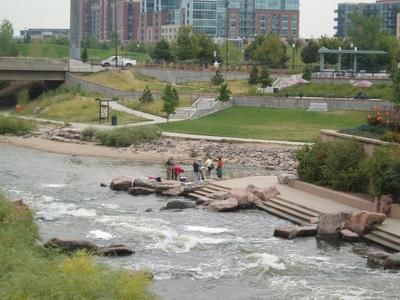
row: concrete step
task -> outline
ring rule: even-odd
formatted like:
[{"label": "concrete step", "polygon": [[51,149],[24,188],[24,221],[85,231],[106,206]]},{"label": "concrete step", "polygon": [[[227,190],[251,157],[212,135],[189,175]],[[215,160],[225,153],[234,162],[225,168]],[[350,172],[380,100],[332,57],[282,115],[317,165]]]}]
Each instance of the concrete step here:
[{"label": "concrete step", "polygon": [[222,190],[229,191],[231,190],[231,188],[225,187],[215,182],[210,182],[208,185],[208,187],[214,187]]},{"label": "concrete step", "polygon": [[219,192],[226,192],[226,190],[221,189],[217,187],[211,186],[207,186],[201,190],[206,191],[210,193]]},{"label": "concrete step", "polygon": [[279,199],[286,202],[287,203],[303,209],[304,209],[317,215],[317,217],[320,213],[321,215],[321,211],[319,211],[297,203],[289,200],[280,196],[277,196],[273,198]]},{"label": "concrete step", "polygon": [[268,202],[272,202],[285,208],[291,209],[291,210],[299,212],[301,214],[308,216],[309,218],[318,217],[319,215],[319,213],[298,205],[285,200],[281,198],[276,197],[268,200]]},{"label": "concrete step", "polygon": [[363,238],[369,241],[376,243],[392,250],[399,251],[400,251],[400,245],[391,241],[389,241],[379,236],[374,234],[374,232],[373,232],[363,236]]},{"label": "concrete step", "polygon": [[397,234],[393,232],[386,229],[385,224],[381,225],[374,227],[374,231],[372,231],[377,233],[380,232],[384,233],[392,238],[393,238],[400,241],[400,235]]},{"label": "concrete step", "polygon": [[198,200],[205,200],[203,201],[209,200],[208,198],[202,195],[195,193],[190,193],[189,192],[188,197]]},{"label": "concrete step", "polygon": [[[286,207],[271,201],[265,201],[267,202],[262,202],[264,206],[269,207],[277,211],[279,211],[287,215],[290,215],[298,219],[303,221],[300,223],[309,223],[311,216],[308,215],[297,210]],[[259,206],[258,203],[255,205]]]},{"label": "concrete step", "polygon": [[381,231],[378,229],[374,230],[370,233],[372,234],[388,241],[398,244],[400,247],[400,237],[397,236],[383,231]]},{"label": "concrete step", "polygon": [[207,197],[210,193],[207,192],[202,190],[198,190],[196,191],[195,191],[191,194],[194,194],[202,196]]},{"label": "concrete step", "polygon": [[304,219],[300,218],[297,217],[291,214],[287,213],[283,211],[270,206],[267,206],[264,201],[257,204],[257,206],[258,208],[271,214],[276,216],[290,221],[296,224],[302,224],[307,222]]}]

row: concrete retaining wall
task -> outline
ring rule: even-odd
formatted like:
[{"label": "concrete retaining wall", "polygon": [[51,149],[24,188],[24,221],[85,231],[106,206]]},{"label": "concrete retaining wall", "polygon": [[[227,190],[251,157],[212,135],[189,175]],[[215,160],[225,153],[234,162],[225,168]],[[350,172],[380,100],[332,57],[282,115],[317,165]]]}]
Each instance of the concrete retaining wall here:
[{"label": "concrete retaining wall", "polygon": [[232,107],[232,102],[222,102],[218,101],[214,106],[210,108],[200,109],[195,111],[195,112],[191,117],[191,119],[197,119],[207,115],[209,115],[216,112]]},{"label": "concrete retaining wall", "polygon": [[285,108],[308,109],[311,103],[328,103],[328,110],[345,110],[370,111],[374,106],[385,107],[391,107],[394,105],[390,102],[379,100],[370,100],[337,99],[317,98],[311,98],[289,97],[288,98],[282,97],[262,97],[240,96],[235,96],[233,99],[233,106],[263,107],[272,108]]}]

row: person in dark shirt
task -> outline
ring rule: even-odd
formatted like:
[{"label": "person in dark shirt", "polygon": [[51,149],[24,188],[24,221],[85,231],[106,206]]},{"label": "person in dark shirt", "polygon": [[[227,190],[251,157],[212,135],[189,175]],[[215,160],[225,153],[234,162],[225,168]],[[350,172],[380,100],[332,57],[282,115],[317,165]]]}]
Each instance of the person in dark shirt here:
[{"label": "person in dark shirt", "polygon": [[193,166],[193,181],[198,182],[196,181],[200,181],[200,165],[196,162],[198,161],[194,161]]}]

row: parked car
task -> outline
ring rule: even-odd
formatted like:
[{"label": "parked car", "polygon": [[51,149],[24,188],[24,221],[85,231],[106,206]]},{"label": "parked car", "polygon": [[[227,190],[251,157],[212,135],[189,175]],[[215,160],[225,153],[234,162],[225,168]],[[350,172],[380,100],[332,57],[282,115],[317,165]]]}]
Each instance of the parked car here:
[{"label": "parked car", "polygon": [[116,66],[116,61],[118,67],[131,67],[136,66],[137,63],[136,60],[131,60],[133,59],[126,58],[119,56],[112,56],[102,61],[101,60],[101,65],[104,67]]}]

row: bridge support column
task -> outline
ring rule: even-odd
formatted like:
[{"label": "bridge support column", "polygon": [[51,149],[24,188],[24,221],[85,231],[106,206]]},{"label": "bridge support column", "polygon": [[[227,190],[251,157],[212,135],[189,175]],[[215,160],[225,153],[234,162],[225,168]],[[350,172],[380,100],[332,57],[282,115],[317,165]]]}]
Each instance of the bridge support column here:
[{"label": "bridge support column", "polygon": [[81,58],[80,47],[81,40],[80,27],[80,0],[70,0],[70,57],[71,59],[80,60]]}]

